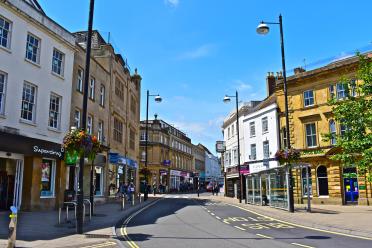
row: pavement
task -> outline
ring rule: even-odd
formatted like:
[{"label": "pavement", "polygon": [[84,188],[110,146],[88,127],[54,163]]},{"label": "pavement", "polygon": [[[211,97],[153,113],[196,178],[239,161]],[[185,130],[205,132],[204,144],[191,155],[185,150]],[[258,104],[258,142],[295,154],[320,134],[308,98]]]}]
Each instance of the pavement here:
[{"label": "pavement", "polygon": [[[225,197],[221,194],[214,196],[209,193],[200,194],[200,199],[205,199],[214,200],[237,205],[250,210],[267,216],[294,223],[320,229],[347,234],[362,236],[372,238],[372,206],[344,205],[312,205],[312,212],[310,213],[306,212],[305,205],[295,205],[295,213],[290,213],[284,210],[274,208],[267,206],[261,206],[243,203],[239,204],[239,200],[235,198]],[[196,195],[192,197],[197,197]]]},{"label": "pavement", "polygon": [[220,200],[216,197],[203,195],[197,199],[192,195],[167,195],[160,200],[136,212],[124,221],[116,226],[116,232],[123,246],[132,248],[143,247],[160,247],[164,248],[183,247],[203,248],[208,247],[229,247],[233,248],[244,247],[301,247],[312,248],[317,247],[336,248],[349,247],[368,248],[372,247],[372,238],[357,237],[353,235],[335,233],[329,231],[306,227],[302,225],[287,222],[273,218],[255,212],[238,204]]},{"label": "pavement", "polygon": [[[125,218],[139,209],[158,199],[155,197],[149,197],[148,201],[139,203],[137,198],[134,206],[126,202],[124,211],[121,210],[121,200],[96,206],[91,221],[89,221],[89,216],[86,216],[84,226],[84,234],[80,235],[76,233],[75,221],[68,223],[64,222],[65,210],[63,213],[63,223],[58,225],[58,211],[34,212],[22,212],[18,214],[17,235],[16,247],[21,247],[72,247],[88,247],[86,248],[103,247],[107,248],[114,247],[118,247],[118,245],[113,228],[118,221]],[[9,219],[8,214],[3,212],[0,215],[0,247],[6,247],[7,243]],[[70,209],[70,219],[74,215],[74,211]]]}]

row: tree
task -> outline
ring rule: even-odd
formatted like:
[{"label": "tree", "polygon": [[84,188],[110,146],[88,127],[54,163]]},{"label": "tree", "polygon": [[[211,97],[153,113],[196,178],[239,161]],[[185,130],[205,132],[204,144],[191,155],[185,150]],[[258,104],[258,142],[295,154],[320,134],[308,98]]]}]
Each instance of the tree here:
[{"label": "tree", "polygon": [[347,95],[344,99],[336,99],[339,97],[334,97],[328,102],[332,107],[335,120],[342,126],[342,133],[338,134],[334,134],[330,133],[325,135],[326,139],[336,138],[336,142],[335,147],[340,148],[336,154],[331,156],[331,159],[339,161],[345,166],[356,166],[359,174],[366,175],[369,182],[372,182],[372,94],[372,59],[364,55],[356,54],[359,58],[359,67],[356,76],[357,80],[343,77],[341,81]]}]

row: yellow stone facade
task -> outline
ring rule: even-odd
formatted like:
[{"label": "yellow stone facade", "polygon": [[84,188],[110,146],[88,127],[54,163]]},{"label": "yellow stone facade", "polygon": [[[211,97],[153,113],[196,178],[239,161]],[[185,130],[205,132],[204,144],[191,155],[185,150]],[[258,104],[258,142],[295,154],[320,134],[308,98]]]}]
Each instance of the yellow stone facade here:
[{"label": "yellow stone facade", "polygon": [[[299,164],[294,166],[293,170],[295,203],[306,203],[306,189],[303,188],[304,176],[301,166],[310,165],[311,171],[312,202],[316,204],[344,204],[348,203],[345,196],[347,186],[345,186],[343,177],[344,169],[340,163],[330,159],[331,155],[338,151],[331,145],[331,141],[324,140],[323,135],[330,132],[330,122],[333,118],[332,107],[328,105],[328,101],[331,97],[332,93],[337,94],[336,84],[340,81],[341,77],[354,78],[357,70],[357,58],[353,57],[341,61],[332,63],[323,67],[309,71],[301,71],[292,76],[287,78],[288,105],[289,111],[290,139],[292,147],[301,150],[301,160]],[[284,130],[286,124],[284,111],[285,105],[283,87],[283,79],[279,73],[275,79],[277,82],[275,90],[280,114],[280,137],[283,148],[284,142],[283,138]],[[355,203],[369,205],[371,200],[371,184],[366,182],[364,177],[359,176],[358,179],[357,191],[359,192],[359,198]],[[305,104],[305,91],[313,91],[313,104]],[[316,133],[315,138],[307,143],[306,128],[314,130],[314,126]],[[340,133],[341,126],[336,122],[336,133]],[[326,171],[326,177],[322,171],[324,167],[318,168],[325,165]],[[328,193],[324,186],[327,181]]]}]

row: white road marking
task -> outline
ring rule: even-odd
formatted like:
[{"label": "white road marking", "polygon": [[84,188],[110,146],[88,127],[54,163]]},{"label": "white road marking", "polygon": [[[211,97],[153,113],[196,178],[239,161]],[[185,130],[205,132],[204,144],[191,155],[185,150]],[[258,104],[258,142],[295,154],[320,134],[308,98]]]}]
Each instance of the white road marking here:
[{"label": "white road marking", "polygon": [[315,248],[315,247],[304,245],[297,243],[290,243],[293,245],[307,248]]},{"label": "white road marking", "polygon": [[215,216],[216,218],[220,220],[221,218],[217,216]]},{"label": "white road marking", "polygon": [[273,238],[265,235],[259,234],[255,234],[258,236],[269,239],[271,239]]},{"label": "white road marking", "polygon": [[234,226],[236,228],[244,231],[247,230],[238,226]]},{"label": "white road marking", "polygon": [[216,214],[212,213],[210,214],[213,216]]}]

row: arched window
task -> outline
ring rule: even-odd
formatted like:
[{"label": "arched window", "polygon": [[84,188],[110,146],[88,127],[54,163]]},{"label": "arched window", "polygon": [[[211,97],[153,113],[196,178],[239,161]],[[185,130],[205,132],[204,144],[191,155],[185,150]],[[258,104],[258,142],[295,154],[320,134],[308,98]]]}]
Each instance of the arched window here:
[{"label": "arched window", "polygon": [[335,121],[334,120],[330,120],[329,123],[329,128],[331,136],[330,141],[331,145],[335,145],[336,143],[336,134],[337,134]]},{"label": "arched window", "polygon": [[317,168],[317,175],[318,191],[318,195],[321,196],[328,196],[328,184],[327,169],[326,167],[322,165]]}]

